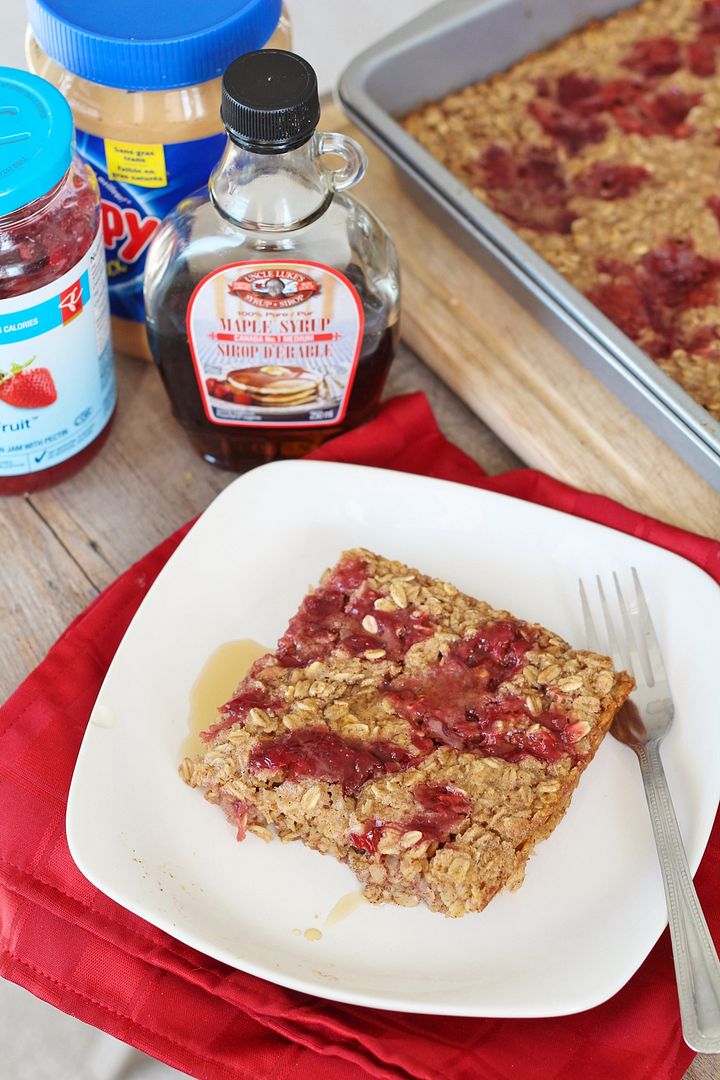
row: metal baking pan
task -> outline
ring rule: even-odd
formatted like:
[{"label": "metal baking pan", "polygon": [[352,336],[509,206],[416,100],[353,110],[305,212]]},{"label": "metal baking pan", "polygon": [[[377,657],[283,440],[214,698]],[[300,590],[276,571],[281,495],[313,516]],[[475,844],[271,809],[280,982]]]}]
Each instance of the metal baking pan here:
[{"label": "metal baking pan", "polygon": [[526,54],[543,48],[595,18],[604,18],[634,4],[636,0],[445,0],[357,57],[340,77],[339,100],[350,117],[391,157],[431,212],[455,223],[455,234],[481,265],[716,490],[720,491],[720,424],[676,384],[652,360],[457,179],[405,132],[396,119],[414,108],[509,67]]}]

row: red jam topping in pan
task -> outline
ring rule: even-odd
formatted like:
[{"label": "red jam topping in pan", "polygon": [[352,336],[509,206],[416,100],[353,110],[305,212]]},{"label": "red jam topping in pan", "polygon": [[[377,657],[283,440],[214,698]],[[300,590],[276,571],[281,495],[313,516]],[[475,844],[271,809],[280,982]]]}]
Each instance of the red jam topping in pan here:
[{"label": "red jam topping in pan", "polygon": [[610,201],[629,196],[651,175],[644,166],[636,166],[603,162],[596,162],[574,180],[575,194]]},{"label": "red jam topping in pan", "polygon": [[515,159],[507,148],[494,144],[487,149],[478,162],[471,163],[466,167],[472,181],[478,181],[489,190],[489,206],[515,224],[543,232],[569,233],[576,216],[568,207],[568,201],[572,194],[563,176],[559,165],[551,151],[541,147],[528,147],[522,159]]},{"label": "red jam topping in pan", "polygon": [[[647,76],[643,68],[666,68],[683,58],[679,46],[670,39],[660,38],[637,43],[625,65],[640,73],[639,77],[611,80],[604,84],[591,77],[570,73],[559,78],[554,89],[554,99],[549,85],[545,80],[538,85],[538,95],[527,107],[544,132],[573,156],[588,144],[602,142],[609,129],[605,116],[611,117],[625,131],[645,136],[662,135],[674,138],[686,138],[693,129],[685,122],[690,110],[702,101],[702,93],[689,93],[673,85],[658,90],[656,78]],[[710,54],[708,42],[699,43],[692,53],[688,52],[688,62],[702,73],[714,66],[714,54]]]},{"label": "red jam topping in pan", "polygon": [[716,40],[720,41],[720,0],[704,0],[698,16],[701,28],[701,34],[706,35],[717,35]]},{"label": "red jam topping in pan", "polygon": [[574,155],[587,145],[602,142],[607,134],[608,126],[604,120],[595,115],[585,114],[564,108],[560,105],[537,100],[528,105],[528,110],[541,126],[544,132],[565,148],[569,154]]},{"label": "red jam topping in pan", "polygon": [[680,43],[671,37],[658,37],[634,42],[629,55],[623,62],[623,66],[638,73],[647,78],[666,76],[676,72],[683,66],[683,55]]},{"label": "red jam topping in pan", "polygon": [[570,182],[564,177],[560,164],[551,152],[541,147],[528,147],[523,158],[517,161],[507,148],[493,143],[479,160],[468,165],[467,170],[473,182],[478,181],[488,190],[488,201],[491,208],[515,224],[541,232],[569,233],[577,215],[570,207],[569,200],[575,195],[608,201],[630,196],[650,175],[646,167],[608,162],[596,162]]},{"label": "red jam topping in pan", "polygon": [[619,126],[629,133],[636,133],[644,136],[663,135],[678,139],[685,138],[691,133],[692,129],[685,121],[691,109],[703,99],[700,93],[688,93],[678,87],[669,87],[653,95],[642,95],[629,105],[612,110],[614,117]]},{"label": "red jam topping in pan", "polygon": [[697,41],[690,43],[687,47],[687,65],[693,74],[703,77],[710,77],[716,73],[716,44],[707,37],[700,37]]},{"label": "red jam topping in pan", "polygon": [[[720,260],[711,260],[696,252],[691,242],[671,238],[660,247],[645,253],[635,266],[612,261],[599,261],[598,269],[612,278],[590,290],[588,296],[622,331],[635,340],[653,357],[669,356],[674,350],[680,348],[696,352],[714,343],[714,331],[707,326],[688,333],[682,325],[682,314],[686,311],[716,303],[720,273]],[[714,203],[709,201],[710,209],[716,212]]]}]

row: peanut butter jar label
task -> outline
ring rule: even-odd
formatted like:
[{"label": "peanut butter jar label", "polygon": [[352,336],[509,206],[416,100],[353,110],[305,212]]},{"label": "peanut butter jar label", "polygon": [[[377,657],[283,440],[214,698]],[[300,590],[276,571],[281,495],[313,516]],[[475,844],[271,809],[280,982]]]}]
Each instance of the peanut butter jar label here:
[{"label": "peanut butter jar label", "polygon": [[109,138],[105,139],[77,130],[77,149],[94,170],[100,187],[105,255],[109,286],[111,314],[141,324],[144,320],[143,281],[146,256],[151,241],[163,218],[187,195],[206,184],[209,173],[222,154],[227,140],[224,132],[201,139],[165,145],[124,142]]},{"label": "peanut butter jar label", "polygon": [[341,272],[318,263],[301,261],[231,263],[212,272],[196,286],[187,310],[187,332],[200,395],[207,418],[218,425],[304,427],[334,425],[345,416],[359,358],[364,324],[363,308],[356,289]]}]

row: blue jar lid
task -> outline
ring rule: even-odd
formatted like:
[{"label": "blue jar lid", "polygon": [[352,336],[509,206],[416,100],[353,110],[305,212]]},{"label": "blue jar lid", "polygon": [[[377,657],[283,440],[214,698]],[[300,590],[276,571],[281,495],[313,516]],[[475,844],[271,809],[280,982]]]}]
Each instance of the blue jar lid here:
[{"label": "blue jar lid", "polygon": [[72,161],[73,121],[71,110],[66,100],[56,88],[38,76],[7,67],[0,67],[0,217],[7,215],[47,193],[63,178]]},{"label": "blue jar lid", "polygon": [[274,32],[281,14],[282,0],[113,0],[27,0],[28,20],[39,45],[54,60],[75,74],[92,82],[128,90],[165,90],[201,83],[220,76],[229,63],[239,55],[262,47]]}]

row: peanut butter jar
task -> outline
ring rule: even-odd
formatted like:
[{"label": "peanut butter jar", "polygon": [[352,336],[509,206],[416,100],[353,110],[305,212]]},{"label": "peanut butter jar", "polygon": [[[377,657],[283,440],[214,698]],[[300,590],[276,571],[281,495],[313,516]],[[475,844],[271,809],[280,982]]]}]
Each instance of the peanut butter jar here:
[{"label": "peanut butter jar", "polygon": [[100,185],[104,244],[109,284],[114,346],[120,351],[151,359],[145,331],[143,282],[146,254],[153,236],[165,215],[190,193],[207,184],[208,177],[225,147],[225,133],[220,116],[221,76],[230,61],[242,53],[265,47],[290,48],[290,23],[281,0],[208,0],[192,5],[174,0],[124,0],[120,3],[97,4],[96,0],[28,0],[27,62],[30,70],[54,84],[69,101],[75,120],[78,153],[93,167]]}]

